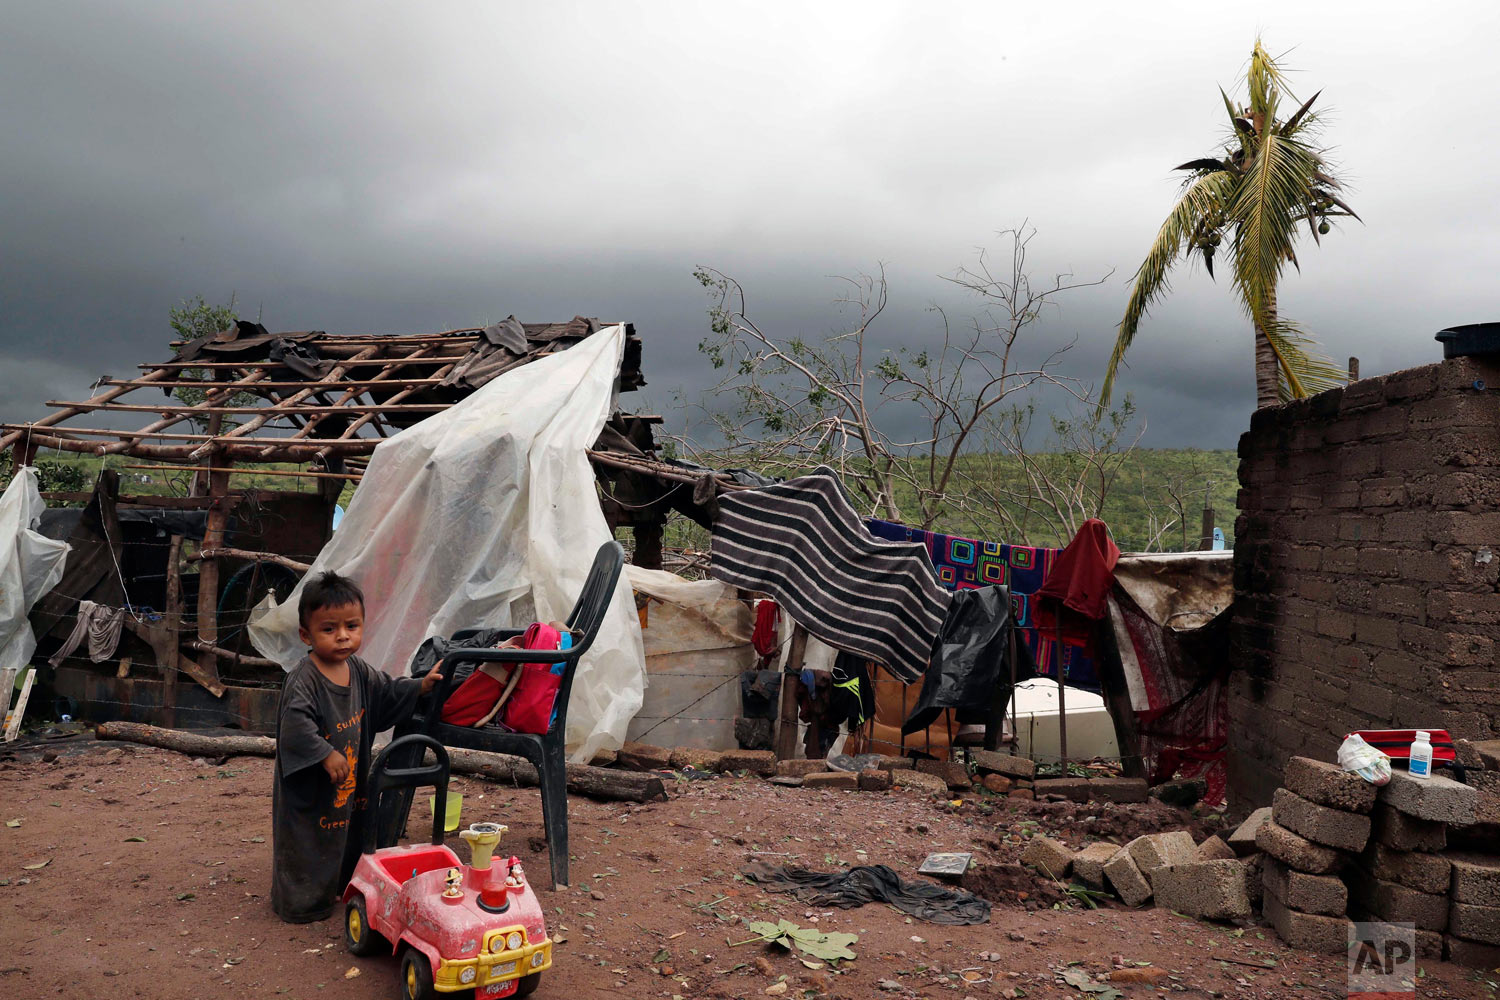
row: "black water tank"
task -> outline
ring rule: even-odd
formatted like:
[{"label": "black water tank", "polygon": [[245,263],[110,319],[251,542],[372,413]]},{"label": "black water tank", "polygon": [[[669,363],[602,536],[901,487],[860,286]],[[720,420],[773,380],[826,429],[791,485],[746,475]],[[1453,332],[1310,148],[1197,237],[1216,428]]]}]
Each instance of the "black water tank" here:
[{"label": "black water tank", "polygon": [[1444,344],[1444,359],[1466,356],[1500,355],[1500,323],[1478,323],[1450,327],[1437,333],[1435,339]]}]

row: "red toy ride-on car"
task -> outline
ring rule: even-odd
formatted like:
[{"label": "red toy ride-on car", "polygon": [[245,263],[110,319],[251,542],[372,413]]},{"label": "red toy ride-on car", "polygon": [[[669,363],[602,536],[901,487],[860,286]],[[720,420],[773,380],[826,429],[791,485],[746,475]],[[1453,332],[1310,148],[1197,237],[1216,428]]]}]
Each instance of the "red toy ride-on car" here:
[{"label": "red toy ride-on car", "polygon": [[[445,747],[425,735],[407,735],[392,742],[376,758],[369,773],[363,851],[345,893],[345,944],[354,955],[398,954],[402,1000],[431,1000],[441,994],[472,990],[477,1000],[531,995],[552,963],[552,943],[547,935],[542,909],[515,856],[502,861],[491,857],[506,827],[493,823],[477,823],[461,833],[472,849],[472,863],[465,866],[443,842],[449,762]],[[433,786],[436,796],[431,844],[377,847],[377,806],[382,792],[391,788]],[[432,749],[436,762],[406,769],[386,766],[394,751]]]}]

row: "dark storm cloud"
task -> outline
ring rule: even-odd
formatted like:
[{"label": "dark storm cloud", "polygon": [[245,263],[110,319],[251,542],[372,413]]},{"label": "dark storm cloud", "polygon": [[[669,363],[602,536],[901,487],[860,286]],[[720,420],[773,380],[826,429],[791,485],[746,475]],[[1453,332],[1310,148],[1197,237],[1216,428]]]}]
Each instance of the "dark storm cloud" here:
[{"label": "dark storm cloud", "polygon": [[[0,37],[1,156],[0,419],[33,418],[46,398],[80,397],[95,378],[164,354],[166,308],[189,295],[228,299],[277,330],[429,331],[504,317],[565,318],[577,313],[634,320],[646,338],[650,404],[699,391],[711,376],[697,352],[706,301],[689,272],[702,263],[738,276],[767,327],[813,336],[839,326],[834,276],[887,267],[893,303],[879,336],[920,345],[935,335],[934,300],[959,316],[974,303],[941,280],[1002,228],[1028,218],[1038,227],[1032,271],[1110,280],[1070,295],[1037,333],[1044,343],[1077,342],[1066,361],[1071,374],[1097,380],[1135,267],[1172,199],[1171,164],[1212,149],[1221,129],[1216,84],[1232,84],[1257,29],[1302,71],[1293,82],[1338,107],[1329,129],[1368,225],[1345,228],[1286,280],[1281,303],[1340,359],[1357,353],[1368,374],[1432,360],[1439,326],[1495,317],[1490,270],[1499,226],[1488,179],[1498,143],[1485,128],[1497,14],[1487,4],[1445,8],[1441,19],[1401,6],[1258,6],[1252,14],[1160,5],[1052,8],[1023,15],[1007,8],[858,5],[262,5],[53,3],[13,10]],[[1249,334],[1228,287],[1186,270],[1143,328],[1124,381],[1150,424],[1146,445],[1232,446],[1252,404]]]}]

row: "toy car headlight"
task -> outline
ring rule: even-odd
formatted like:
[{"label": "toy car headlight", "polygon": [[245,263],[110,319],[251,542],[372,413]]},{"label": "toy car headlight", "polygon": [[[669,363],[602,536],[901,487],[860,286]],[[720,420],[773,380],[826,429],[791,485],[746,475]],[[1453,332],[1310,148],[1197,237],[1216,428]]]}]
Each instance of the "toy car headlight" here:
[{"label": "toy car headlight", "polygon": [[531,965],[534,967],[539,967],[545,962],[545,955],[543,951],[538,951],[533,954],[531,961]]},{"label": "toy car headlight", "polygon": [[514,950],[520,948],[524,941],[522,934],[518,931],[510,934],[506,940],[506,944],[507,950]]},{"label": "toy car headlight", "polygon": [[472,983],[476,978],[476,970],[473,966],[469,966],[462,969],[459,976],[460,982],[465,984]]}]

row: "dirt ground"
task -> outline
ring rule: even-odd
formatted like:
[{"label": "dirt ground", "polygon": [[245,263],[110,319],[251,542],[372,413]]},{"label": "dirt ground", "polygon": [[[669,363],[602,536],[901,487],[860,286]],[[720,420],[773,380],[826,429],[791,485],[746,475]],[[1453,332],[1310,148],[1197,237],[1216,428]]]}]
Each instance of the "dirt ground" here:
[{"label": "dirt ground", "polygon": [[[1181,824],[1187,817],[1165,807],[1080,806],[979,798],[956,809],[912,792],[861,793],[779,788],[757,779],[670,781],[670,801],[640,806],[570,799],[573,887],[539,891],[559,946],[537,997],[724,998],[787,997],[1094,998],[1058,977],[1071,966],[1102,976],[1116,966],[1167,970],[1160,985],[1119,985],[1125,999],[1165,993],[1187,997],[1345,997],[1343,959],[1288,950],[1267,927],[1200,923],[1159,909],[1053,909],[1058,890],[1009,867],[1032,832],[1056,832],[1069,844]],[[241,758],[215,763],[158,750],[80,740],[59,745],[63,756],[45,764],[37,747],[0,762],[0,844],[0,997],[86,996],[160,998],[357,998],[397,996],[394,959],[355,959],[342,948],[340,917],[300,927],[280,923],[269,910],[270,760]],[[885,905],[819,912],[749,884],[738,874],[752,860],[830,870],[850,864],[884,863],[908,876],[928,851],[973,851],[980,866],[969,879],[996,901],[990,924],[957,927],[915,922]],[[462,778],[465,824],[485,818],[509,824],[508,849],[522,857],[535,882],[547,882],[537,794]],[[751,936],[744,920],[781,920],[859,934],[856,960],[814,970],[787,952],[757,944],[733,945]],[[1495,997],[1497,976],[1425,961],[1417,995],[1428,997]]]}]

